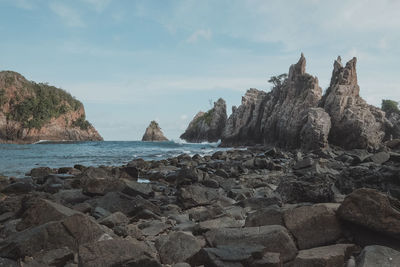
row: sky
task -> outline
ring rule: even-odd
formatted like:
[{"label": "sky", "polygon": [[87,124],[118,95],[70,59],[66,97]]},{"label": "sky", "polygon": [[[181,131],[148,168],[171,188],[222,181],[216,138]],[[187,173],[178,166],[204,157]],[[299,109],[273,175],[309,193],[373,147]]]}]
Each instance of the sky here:
[{"label": "sky", "polygon": [[368,103],[379,106],[382,99],[400,100],[400,0],[347,0],[333,1],[311,0],[82,0],[0,0],[0,70],[13,70],[36,82],[45,82],[63,88],[84,103],[88,120],[95,126],[105,140],[140,140],[150,120],[157,120],[168,138],[177,139],[197,112],[209,110],[211,103],[221,97],[226,100],[230,115],[232,105],[239,105],[246,90],[252,88],[269,91],[272,86],[267,82],[270,76],[287,73],[290,65],[296,63],[302,51],[307,59],[307,72],[318,77],[321,88],[325,90],[329,85],[334,60],[341,54],[343,61],[348,61],[354,56],[358,58],[358,79],[361,89],[360,94]]}]

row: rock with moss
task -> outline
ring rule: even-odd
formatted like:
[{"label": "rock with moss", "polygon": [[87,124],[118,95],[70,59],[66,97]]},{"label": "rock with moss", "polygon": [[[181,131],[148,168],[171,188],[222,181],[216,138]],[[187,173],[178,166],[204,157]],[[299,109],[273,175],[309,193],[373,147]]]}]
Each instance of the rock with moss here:
[{"label": "rock with moss", "polygon": [[159,141],[168,141],[168,140],[164,135],[159,125],[156,121],[152,120],[149,125],[146,129],[145,133],[142,138],[142,141],[148,141],[152,142]]},{"label": "rock with moss", "polygon": [[40,140],[59,141],[97,141],[103,139],[96,130],[86,119],[84,107],[82,103],[65,91],[45,83],[36,83],[28,80],[20,74],[12,71],[2,71],[0,74],[0,143],[32,143]]},{"label": "rock with moss", "polygon": [[213,108],[206,112],[199,112],[193,119],[190,123],[186,130],[180,137],[182,139],[186,141],[195,143],[206,142],[216,142],[220,140],[226,124],[227,117],[226,108],[226,102],[221,98],[215,103]]}]

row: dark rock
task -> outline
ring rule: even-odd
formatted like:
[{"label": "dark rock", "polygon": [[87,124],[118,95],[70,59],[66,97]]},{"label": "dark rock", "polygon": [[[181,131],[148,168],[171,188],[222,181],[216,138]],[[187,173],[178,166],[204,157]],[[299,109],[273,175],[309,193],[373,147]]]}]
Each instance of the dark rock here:
[{"label": "dark rock", "polygon": [[306,250],[300,250],[294,262],[294,266],[299,267],[307,267],[311,266],[315,267],[324,266],[344,266],[345,262],[356,249],[355,245],[351,244],[338,244],[334,245],[322,247],[319,247]]},{"label": "dark rock", "polygon": [[400,252],[396,250],[387,247],[379,246],[373,245],[375,246],[368,246],[363,249],[361,253],[357,259],[357,267],[369,267],[382,266],[393,267],[400,266]]},{"label": "dark rock", "polygon": [[43,199],[29,199],[25,204],[24,211],[22,215],[22,220],[17,226],[17,230],[21,231],[31,227],[37,226],[48,222],[61,220],[67,217],[79,213],[76,211],[59,204]]},{"label": "dark rock", "polygon": [[217,102],[214,102],[214,107],[205,113],[200,111],[193,119],[190,123],[186,130],[180,137],[180,138],[190,142],[198,143],[206,141],[209,142],[217,142],[221,137],[226,123],[227,117],[226,108],[226,104],[224,100],[220,98]]},{"label": "dark rock", "polygon": [[377,153],[371,156],[370,158],[374,163],[378,164],[382,164],[386,162],[390,159],[390,154],[386,152],[380,152],[378,153]]},{"label": "dark rock", "polygon": [[5,258],[0,258],[0,267],[20,267],[20,265],[15,261]]},{"label": "dark rock", "polygon": [[160,257],[162,263],[166,264],[170,264],[182,262],[186,261],[198,252],[202,247],[202,243],[195,237],[187,233],[181,232],[175,232],[168,235],[161,236],[157,239],[155,245],[159,253]]},{"label": "dark rock", "polygon": [[255,212],[248,214],[245,224],[246,227],[252,227],[268,225],[284,225],[283,218],[283,213],[280,207],[276,205],[271,205],[270,207],[264,208],[260,210],[256,210]]},{"label": "dark rock", "polygon": [[294,236],[296,238],[299,249],[307,249],[319,246],[328,245],[333,243],[341,237],[342,233],[340,223],[336,216],[336,211],[339,206],[339,204],[328,203],[330,204],[317,204],[310,206],[303,206],[287,210],[284,215],[285,224],[288,229]]},{"label": "dark rock", "polygon": [[59,191],[55,194],[52,196],[60,202],[66,204],[72,204],[72,205],[76,204],[81,203],[89,199],[89,197],[88,196],[83,194],[82,191],[82,189],[71,189],[67,190],[61,190]]},{"label": "dark rock", "polygon": [[149,249],[143,244],[129,240],[117,239],[110,239],[112,240],[107,240],[95,242],[79,246],[79,266],[91,267],[122,266],[132,266],[155,267],[161,267],[161,264],[155,259],[152,256],[148,251]]},{"label": "dark rock", "polygon": [[143,197],[148,198],[154,195],[154,193],[150,184],[140,183],[131,180],[125,179],[121,179],[122,184],[122,188],[121,192],[128,195],[132,196],[136,196],[139,195]]},{"label": "dark rock", "polygon": [[338,215],[342,219],[368,228],[391,236],[400,240],[400,202],[397,200],[375,190],[371,189],[366,189],[359,189],[347,196],[341,205],[338,211]]},{"label": "dark rock", "polygon": [[124,214],[120,212],[116,212],[112,214],[105,217],[100,220],[99,219],[99,223],[106,226],[110,228],[123,224],[127,224],[129,220],[129,218]]},{"label": "dark rock", "polygon": [[186,208],[188,208],[203,205],[211,204],[211,202],[219,198],[218,192],[217,190],[208,188],[198,185],[191,185],[184,187],[180,188],[178,197],[182,206]]},{"label": "dark rock", "polygon": [[12,183],[7,186],[3,188],[2,193],[11,194],[26,194],[36,189],[35,188],[35,187],[31,182],[27,181],[25,182],[18,182]]},{"label": "dark rock", "polygon": [[297,251],[297,249],[287,230],[281,226],[274,225],[274,226],[251,227],[241,228],[220,228],[211,230],[205,234],[206,240],[213,246],[229,246],[229,245],[242,247],[245,246],[264,246],[267,251],[280,253],[284,263],[295,258]]}]

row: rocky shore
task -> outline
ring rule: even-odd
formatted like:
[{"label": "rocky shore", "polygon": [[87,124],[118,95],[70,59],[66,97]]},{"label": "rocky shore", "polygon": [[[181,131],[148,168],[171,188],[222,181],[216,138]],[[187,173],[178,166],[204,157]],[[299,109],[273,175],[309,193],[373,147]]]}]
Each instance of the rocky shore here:
[{"label": "rocky shore", "polygon": [[0,266],[176,266],[238,266],[254,267],[265,266],[400,266],[400,139],[387,142],[380,150],[373,153],[361,149],[347,150],[333,147],[306,152],[259,146],[242,149],[217,152],[210,156],[186,155],[159,161],[134,160],[122,167],[87,167],[79,165],[57,169],[43,168],[33,169],[27,179],[1,179],[0,226]]}]

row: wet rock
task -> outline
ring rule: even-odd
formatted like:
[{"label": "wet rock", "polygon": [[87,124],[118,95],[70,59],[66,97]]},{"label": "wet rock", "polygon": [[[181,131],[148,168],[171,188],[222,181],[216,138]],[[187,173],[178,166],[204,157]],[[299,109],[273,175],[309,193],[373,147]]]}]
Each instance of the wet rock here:
[{"label": "wet rock", "polygon": [[321,266],[343,266],[345,262],[350,256],[352,252],[356,250],[355,245],[351,244],[337,244],[335,245],[327,246],[323,247],[319,247],[306,250],[300,250],[294,262],[293,266],[298,267]]},{"label": "wet rock", "polygon": [[161,267],[161,264],[148,252],[148,248],[144,245],[130,240],[116,239],[95,242],[79,246],[79,266],[95,267],[106,266],[132,266],[155,267]]},{"label": "wet rock", "polygon": [[242,228],[220,228],[211,230],[205,234],[206,239],[213,247],[224,246],[236,246],[240,247],[247,246],[264,246],[267,251],[280,253],[284,263],[295,258],[297,251],[297,249],[287,230],[281,226],[273,225],[275,226],[248,227]]},{"label": "wet rock", "polygon": [[287,210],[284,215],[285,223],[288,229],[294,236],[296,238],[299,249],[306,249],[331,244],[340,238],[342,234],[340,223],[336,215],[336,211],[340,204],[318,204],[310,206],[303,206]]},{"label": "wet rock", "polygon": [[339,208],[338,213],[339,217],[344,220],[391,236],[400,240],[400,213],[399,209],[400,205],[399,201],[375,190],[362,188],[355,191],[347,196]]},{"label": "wet rock", "polygon": [[160,256],[161,262],[165,264],[170,264],[182,262],[186,261],[198,252],[202,247],[202,242],[192,235],[184,232],[175,232],[168,235],[161,236],[157,239],[155,244]]},{"label": "wet rock", "polygon": [[384,266],[391,267],[400,266],[400,252],[396,250],[386,247],[374,245],[372,246],[368,246],[363,249],[361,253],[357,259],[357,267],[367,267]]}]

